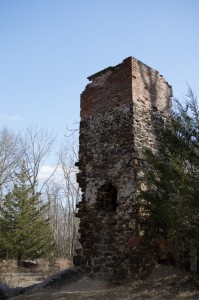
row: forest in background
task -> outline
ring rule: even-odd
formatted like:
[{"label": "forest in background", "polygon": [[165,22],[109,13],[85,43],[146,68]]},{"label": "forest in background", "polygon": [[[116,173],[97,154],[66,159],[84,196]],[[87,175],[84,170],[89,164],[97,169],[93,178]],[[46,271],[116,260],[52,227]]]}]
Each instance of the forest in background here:
[{"label": "forest in background", "polygon": [[[39,257],[54,258],[64,257],[71,260],[77,244],[78,221],[75,217],[76,209],[76,204],[80,198],[80,191],[76,182],[76,174],[77,170],[75,166],[77,160],[77,138],[73,135],[70,137],[66,137],[58,151],[56,145],[56,138],[46,130],[35,127],[29,127],[22,133],[17,133],[7,128],[0,129],[0,234],[0,258],[7,259],[18,259],[18,262],[23,259],[34,259]],[[42,177],[42,168],[48,165],[50,157],[53,158],[53,164],[50,168],[51,172]]]}]

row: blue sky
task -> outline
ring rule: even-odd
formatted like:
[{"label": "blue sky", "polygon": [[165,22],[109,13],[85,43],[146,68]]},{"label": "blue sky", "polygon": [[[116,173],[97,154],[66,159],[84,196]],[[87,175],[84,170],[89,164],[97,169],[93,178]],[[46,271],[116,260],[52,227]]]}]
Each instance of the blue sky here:
[{"label": "blue sky", "polygon": [[177,98],[182,98],[187,89],[186,80],[199,96],[199,0],[81,0],[0,0],[0,127],[7,126],[16,130],[22,129],[32,125],[52,131],[62,139],[66,131],[66,127],[73,128],[79,126],[72,123],[79,120],[79,108],[80,94],[88,82],[87,77],[92,74],[109,66],[113,66],[119,63],[128,56],[133,56],[150,66],[158,70],[173,87],[174,94]]}]

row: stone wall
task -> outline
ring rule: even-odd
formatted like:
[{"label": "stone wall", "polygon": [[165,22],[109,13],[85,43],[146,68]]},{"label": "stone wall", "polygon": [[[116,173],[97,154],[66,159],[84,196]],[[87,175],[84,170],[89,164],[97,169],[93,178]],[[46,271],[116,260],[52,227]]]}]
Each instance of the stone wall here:
[{"label": "stone wall", "polygon": [[158,144],[154,131],[157,124],[167,121],[170,115],[171,99],[171,88],[160,74],[134,58],[129,57],[115,67],[110,67],[89,77],[90,82],[81,96],[81,118],[80,127],[79,172],[76,177],[82,191],[82,200],[78,205],[79,210],[77,215],[80,219],[80,242],[82,247],[74,258],[74,264],[82,267],[84,271],[92,275],[96,274],[108,277],[127,278],[141,272],[155,262],[157,258],[152,237],[156,234],[161,235],[153,225],[153,221],[143,212],[141,203],[137,200],[137,193],[142,183],[143,148],[149,147],[154,150],[158,148]]}]

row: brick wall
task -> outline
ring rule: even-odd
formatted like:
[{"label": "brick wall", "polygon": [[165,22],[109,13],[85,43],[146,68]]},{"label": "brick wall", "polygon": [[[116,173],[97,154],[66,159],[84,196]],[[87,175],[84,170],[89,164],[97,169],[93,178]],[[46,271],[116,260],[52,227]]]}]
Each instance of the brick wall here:
[{"label": "brick wall", "polygon": [[159,72],[151,68],[134,58],[132,58],[132,80],[133,98],[133,102],[138,104],[139,106],[143,106],[150,110],[155,110],[166,113],[170,113],[171,105],[171,101],[172,91],[171,87],[159,73]]},{"label": "brick wall", "polygon": [[132,101],[148,108],[148,109],[152,109],[169,112],[171,105],[170,99],[172,95],[171,87],[159,73],[159,72],[151,68],[134,58],[130,57],[114,67],[109,67],[87,78],[92,82],[86,86],[86,88],[81,95],[81,118],[83,119],[109,110],[120,105],[127,104]]},{"label": "brick wall", "polygon": [[92,81],[88,84],[81,96],[81,118],[83,119],[96,114],[101,113],[118,106],[128,102],[132,100],[131,78],[131,74],[132,70],[131,65],[131,59],[126,59],[123,63],[118,65],[115,67],[110,67],[87,78]]}]

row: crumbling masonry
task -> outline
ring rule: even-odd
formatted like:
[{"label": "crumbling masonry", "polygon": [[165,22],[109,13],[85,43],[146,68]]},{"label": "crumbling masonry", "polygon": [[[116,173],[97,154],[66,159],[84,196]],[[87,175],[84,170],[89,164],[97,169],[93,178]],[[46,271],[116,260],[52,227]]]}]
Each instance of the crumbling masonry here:
[{"label": "crumbling masonry", "polygon": [[151,222],[142,211],[142,206],[136,195],[142,183],[143,148],[157,149],[157,143],[154,129],[157,123],[166,121],[170,115],[172,88],[158,72],[132,57],[130,57],[114,67],[109,67],[89,77],[90,82],[86,87],[81,96],[81,111],[79,156],[77,180],[82,191],[82,199],[78,206],[79,210],[77,215],[80,219],[80,241],[82,248],[78,250],[74,260],[75,266],[81,266],[83,270],[91,275],[97,274],[108,277],[128,278],[135,274],[140,272],[156,260],[156,255],[153,240],[154,227]]}]

